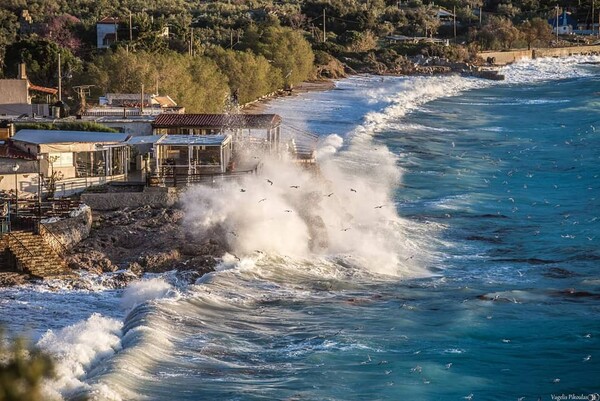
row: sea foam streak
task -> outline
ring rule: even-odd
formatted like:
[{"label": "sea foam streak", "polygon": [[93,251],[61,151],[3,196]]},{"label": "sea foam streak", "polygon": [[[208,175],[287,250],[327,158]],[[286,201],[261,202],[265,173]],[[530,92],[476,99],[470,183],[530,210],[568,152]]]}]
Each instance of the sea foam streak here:
[{"label": "sea foam streak", "polygon": [[[122,386],[112,384],[108,386],[101,381],[92,381],[94,368],[112,357],[126,346],[132,349],[133,338],[138,337],[140,332],[144,332],[145,325],[138,322],[132,331],[130,320],[135,320],[137,315],[135,307],[149,301],[162,298],[175,293],[170,285],[163,280],[157,278],[132,283],[124,292],[122,300],[122,306],[126,311],[133,308],[124,323],[116,319],[103,316],[98,313],[93,314],[86,319],[57,331],[50,330],[43,335],[36,345],[53,356],[56,363],[56,379],[45,383],[45,396],[49,399],[61,399],[62,396],[75,397],[81,394],[92,394],[97,398],[104,400],[119,400],[132,397],[132,393]],[[154,332],[153,338],[160,342],[161,337]],[[141,364],[137,360],[135,365]]]}]

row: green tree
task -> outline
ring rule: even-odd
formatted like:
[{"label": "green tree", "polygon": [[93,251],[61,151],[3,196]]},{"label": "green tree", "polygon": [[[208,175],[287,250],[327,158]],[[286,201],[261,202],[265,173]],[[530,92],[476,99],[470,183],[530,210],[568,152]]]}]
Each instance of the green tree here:
[{"label": "green tree", "polygon": [[68,80],[72,74],[79,70],[81,66],[80,60],[73,55],[68,49],[59,47],[56,43],[46,40],[39,40],[35,38],[29,38],[14,43],[7,47],[6,52],[4,75],[11,77],[16,76],[18,69],[18,64],[22,62],[26,63],[27,69],[27,74],[31,82],[38,85],[53,87],[58,86],[58,76],[57,72],[58,56],[60,52],[63,79]]},{"label": "green tree", "polygon": [[[257,54],[262,54],[276,68],[281,72],[285,85],[294,85],[307,79],[313,74],[314,68],[314,55],[311,47],[302,34],[289,28],[275,25],[271,25],[262,28],[259,32],[260,39],[258,43],[250,43],[250,48],[254,50]],[[253,37],[255,33],[252,29],[247,32]],[[248,36],[244,39],[248,43]]]},{"label": "green tree", "polygon": [[536,43],[547,43],[553,38],[552,29],[548,23],[544,20],[540,18],[535,18],[531,20],[528,20],[521,24],[520,29],[523,38],[527,44],[529,51],[532,45]]},{"label": "green tree", "polygon": [[239,103],[244,104],[265,95],[273,92],[282,87],[283,81],[280,70],[272,66],[264,56],[256,55],[249,51],[242,52],[218,48],[209,56],[215,59],[220,69],[227,77],[231,90],[237,93]]},{"label": "green tree", "polygon": [[478,38],[483,47],[490,49],[501,48],[510,48],[515,41],[519,39],[520,32],[512,23],[509,19],[495,16],[491,16],[479,32]]}]

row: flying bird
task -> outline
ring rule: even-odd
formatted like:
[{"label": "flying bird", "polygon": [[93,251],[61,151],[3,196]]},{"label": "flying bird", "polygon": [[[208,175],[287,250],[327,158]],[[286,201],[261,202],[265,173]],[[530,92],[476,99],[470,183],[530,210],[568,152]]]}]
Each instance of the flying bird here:
[{"label": "flying bird", "polygon": [[264,199],[261,199],[257,202],[260,203],[264,201],[266,201],[266,198],[262,198]]},{"label": "flying bird", "polygon": [[334,193],[330,193],[330,194],[324,196],[328,197],[331,197]]},{"label": "flying bird", "polygon": [[283,210],[285,211],[283,212],[290,213],[293,211],[291,210],[286,209],[287,210]]},{"label": "flying bird", "polygon": [[355,189],[351,188],[350,187],[350,191],[353,192],[357,193],[357,191]]},{"label": "flying bird", "polygon": [[374,209],[380,209],[384,207],[386,205],[381,205],[374,207]]},{"label": "flying bird", "polygon": [[242,188],[241,190],[240,188],[240,192],[243,192],[241,193],[246,192],[246,190]]},{"label": "flying bird", "polygon": [[232,231],[229,233],[235,237],[237,237],[238,236],[236,232]]},{"label": "flying bird", "polygon": [[272,186],[273,185],[273,181],[269,180],[271,179],[266,179],[267,182]]},{"label": "flying bird", "polygon": [[300,187],[297,185],[294,185],[290,186],[290,188],[298,189]]},{"label": "flying bird", "polygon": [[350,230],[350,228],[345,228],[340,231],[345,231],[343,232]]}]

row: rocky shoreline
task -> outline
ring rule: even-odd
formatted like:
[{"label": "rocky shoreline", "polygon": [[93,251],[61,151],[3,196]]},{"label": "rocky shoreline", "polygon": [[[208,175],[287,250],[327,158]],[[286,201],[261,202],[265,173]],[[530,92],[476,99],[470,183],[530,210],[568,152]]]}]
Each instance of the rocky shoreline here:
[{"label": "rocky shoreline", "polygon": [[[72,246],[65,258],[68,266],[80,275],[89,278],[90,275],[102,276],[102,285],[108,288],[123,288],[146,273],[163,273],[169,271],[176,271],[180,278],[188,282],[193,282],[206,273],[213,271],[226,251],[226,244],[217,240],[224,237],[217,233],[200,238],[188,230],[183,220],[184,212],[176,206],[168,207],[158,207],[145,206],[112,211],[93,211],[91,229],[88,236]],[[21,285],[31,281],[32,277],[16,272],[2,272],[0,276],[0,286]],[[89,284],[89,280],[81,278],[64,278],[64,287],[85,289]]]}]

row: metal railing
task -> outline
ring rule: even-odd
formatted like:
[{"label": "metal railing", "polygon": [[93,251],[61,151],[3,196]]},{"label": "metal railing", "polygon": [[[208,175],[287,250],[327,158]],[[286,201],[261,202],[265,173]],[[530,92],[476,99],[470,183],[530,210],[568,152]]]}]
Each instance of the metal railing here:
[{"label": "metal railing", "polygon": [[[64,256],[68,253],[68,249],[56,234],[49,229],[46,225],[40,222],[38,227],[39,233],[42,237],[60,256]],[[60,251],[56,249],[60,249]]]}]

